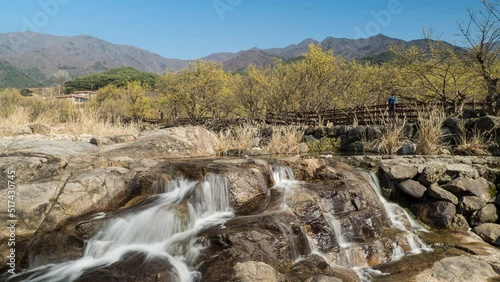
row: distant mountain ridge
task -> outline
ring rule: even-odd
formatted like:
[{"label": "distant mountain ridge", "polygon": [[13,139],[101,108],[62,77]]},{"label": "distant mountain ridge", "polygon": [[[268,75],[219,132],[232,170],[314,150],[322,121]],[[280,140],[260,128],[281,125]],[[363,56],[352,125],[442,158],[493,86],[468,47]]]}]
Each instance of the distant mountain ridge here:
[{"label": "distant mountain ridge", "polygon": [[[68,70],[72,78],[119,67],[131,67],[144,71],[160,74],[168,70],[175,71],[187,66],[192,60],[186,60],[166,58],[154,53],[132,46],[119,45],[87,35],[72,36],[68,37],[29,32],[22,33],[0,33],[0,87],[30,87],[36,85],[48,86],[54,84],[53,75],[59,70]],[[316,44],[320,43],[324,50],[333,49],[335,55],[343,56],[349,59],[359,59],[387,52],[390,46],[403,44],[423,46],[424,40],[407,41],[388,37],[381,34],[364,39],[351,39],[328,37],[320,42],[310,38],[296,44],[292,44],[283,48],[272,48],[264,49],[254,48],[234,53],[228,52],[214,53],[200,59],[221,62],[225,70],[235,72],[243,70],[251,64],[262,66],[270,65],[277,58],[288,60],[300,57],[307,51],[310,44]]]},{"label": "distant mountain ridge", "polygon": [[168,69],[177,70],[188,65],[189,61],[176,59],[169,59],[136,47],[115,44],[87,35],[81,35],[68,37],[29,32],[23,33],[12,33],[0,34],[0,60],[6,61],[34,81],[41,84],[50,84],[53,74],[59,70],[68,70],[71,76],[74,77],[125,66],[133,67],[139,70],[157,73],[161,73]]}]

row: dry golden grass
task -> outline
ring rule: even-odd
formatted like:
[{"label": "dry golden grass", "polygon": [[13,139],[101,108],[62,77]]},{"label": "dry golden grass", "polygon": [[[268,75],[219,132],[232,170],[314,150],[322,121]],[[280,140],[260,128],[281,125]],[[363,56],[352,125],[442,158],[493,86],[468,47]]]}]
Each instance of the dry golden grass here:
[{"label": "dry golden grass", "polygon": [[490,136],[492,136],[486,132],[481,132],[477,130],[471,131],[471,135],[468,139],[466,136],[462,136],[458,139],[459,143],[455,149],[455,153],[466,155],[472,155],[481,156],[492,155],[488,150],[489,147],[495,145],[495,143]]},{"label": "dry golden grass", "polygon": [[284,154],[299,153],[299,145],[303,137],[304,128],[299,126],[274,126],[273,129],[273,133],[268,146],[264,149],[271,153],[280,154]]},{"label": "dry golden grass", "polygon": [[394,154],[400,147],[405,138],[404,135],[404,129],[406,124],[406,120],[404,119],[401,120],[397,118],[393,119],[389,118],[390,119],[381,119],[380,123],[382,127],[382,135],[379,139],[375,140],[369,144],[367,150],[384,154]]},{"label": "dry golden grass", "polygon": [[260,127],[253,124],[247,123],[231,129],[224,130],[218,133],[218,141],[215,145],[215,150],[217,154],[222,155],[226,154],[230,150],[237,150],[239,154],[245,151],[249,151],[253,148],[254,139],[258,137]]},{"label": "dry golden grass", "polygon": [[[261,125],[249,124],[245,124],[235,128],[222,131],[218,133],[218,141],[215,145],[215,150],[218,155],[224,155],[231,150],[236,150],[240,153],[251,150],[254,144],[254,140],[259,137],[259,133],[261,129]],[[287,154],[299,152],[299,145],[302,139],[303,133],[303,127],[283,126],[275,126],[273,129],[273,133],[269,141],[268,145],[261,149],[274,154]]]},{"label": "dry golden grass", "polygon": [[249,124],[246,124],[239,126],[234,129],[235,133],[235,146],[238,150],[243,151],[249,151],[253,148],[254,140],[256,137],[257,139],[260,129],[260,127],[255,125]]},{"label": "dry golden grass", "polygon": [[68,121],[61,125],[62,131],[77,135],[86,134],[98,137],[103,136],[126,135],[139,134],[139,128],[136,123],[124,124],[119,120],[112,123],[107,121],[103,121],[100,116],[99,111],[90,108],[88,109],[79,109],[72,113]]},{"label": "dry golden grass", "polygon": [[77,109],[71,113],[67,122],[61,123],[60,118],[61,112],[55,109],[51,109],[45,112],[41,112],[36,115],[31,107],[27,107],[17,106],[12,110],[10,114],[5,117],[0,117],[0,127],[3,128],[0,132],[0,136],[4,137],[12,134],[16,129],[33,124],[42,124],[52,128],[61,134],[66,134],[79,135],[86,134],[94,136],[107,136],[133,134],[137,134],[139,129],[137,124],[123,124],[119,121],[113,123],[102,121],[99,116],[99,112],[92,109]]},{"label": "dry golden grass", "polygon": [[225,155],[231,148],[232,150],[232,145],[234,142],[234,138],[232,133],[231,130],[224,130],[217,133],[217,137],[218,137],[217,141],[214,146],[214,150],[217,155]]},{"label": "dry golden grass", "polygon": [[27,125],[31,123],[31,116],[33,112],[32,109],[26,107],[18,106],[16,106],[8,116],[4,117],[0,117],[0,127],[8,128],[12,129],[22,127]]},{"label": "dry golden grass", "polygon": [[435,108],[429,111],[422,110],[418,112],[418,136],[416,144],[416,154],[429,155],[437,154],[442,147],[441,142],[444,136],[441,130],[443,123],[446,118],[446,116],[442,109]]}]

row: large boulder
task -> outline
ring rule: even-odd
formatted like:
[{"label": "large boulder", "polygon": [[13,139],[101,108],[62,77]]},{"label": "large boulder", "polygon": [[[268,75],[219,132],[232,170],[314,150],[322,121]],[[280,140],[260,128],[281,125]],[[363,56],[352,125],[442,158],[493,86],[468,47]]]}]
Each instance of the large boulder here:
[{"label": "large boulder", "polygon": [[474,212],[471,216],[471,224],[472,226],[476,226],[482,223],[495,223],[499,218],[498,213],[499,215],[499,211],[497,207],[493,204],[488,204],[482,208],[478,211]]},{"label": "large boulder", "polygon": [[396,152],[397,155],[411,155],[415,154],[416,150],[416,144],[409,142],[405,142]]},{"label": "large boulder", "polygon": [[444,201],[436,201],[431,203],[417,204],[413,204],[411,207],[412,212],[423,222],[437,228],[449,228],[452,224],[455,218],[456,212],[456,206],[450,202]]},{"label": "large boulder", "polygon": [[399,189],[411,197],[419,199],[423,197],[427,189],[417,181],[416,181],[409,179],[398,184]]},{"label": "large boulder", "polygon": [[486,261],[474,257],[461,255],[463,256],[457,256],[444,258],[434,263],[430,268],[423,271],[412,279],[412,281],[421,281],[432,282],[451,281],[463,282],[478,281],[489,281],[492,279],[498,278],[498,274],[492,266]]},{"label": "large boulder", "polygon": [[428,187],[432,184],[438,182],[446,171],[447,169],[446,165],[441,163],[434,163],[432,164],[426,165],[421,174],[418,180],[421,183],[425,186]]},{"label": "large boulder", "polygon": [[437,201],[432,203],[432,211],[430,215],[429,215],[432,219],[433,225],[439,228],[445,228],[449,226],[455,216],[456,212],[456,206],[453,204],[449,202],[445,201]]},{"label": "large boulder", "polygon": [[410,179],[417,175],[418,171],[418,170],[416,166],[403,165],[384,165],[380,167],[382,168],[381,169],[390,180],[399,180],[397,181],[403,180]]},{"label": "large boulder", "polygon": [[471,165],[470,164],[458,163],[448,163],[450,164],[446,164],[446,174],[452,178],[462,177],[467,178],[473,178],[475,179],[479,177],[479,173],[477,169]]},{"label": "large boulder", "polygon": [[134,143],[112,145],[104,148],[105,155],[109,157],[126,156],[137,159],[158,158],[178,158],[214,156],[216,152],[214,148],[218,140],[217,136],[212,132],[202,127],[176,127],[154,131],[144,132]]},{"label": "large boulder", "polygon": [[466,215],[470,215],[472,212],[477,211],[481,209],[485,206],[487,202],[480,198],[475,196],[463,196],[465,197],[461,197],[458,205],[458,209],[459,213]]},{"label": "large boulder", "polygon": [[379,139],[383,134],[381,128],[378,126],[368,126],[367,125],[365,134],[366,140],[367,141],[373,141]]},{"label": "large boulder", "polygon": [[[56,181],[41,182],[30,184],[21,184],[16,187],[16,191],[17,197],[15,198],[16,202],[18,224],[16,230],[17,240],[24,240],[30,238],[36,231],[45,218],[46,213],[51,209],[53,201],[58,198],[57,197],[62,185],[64,185],[64,180],[69,176],[66,176],[62,182]],[[8,231],[6,227],[0,229],[0,238],[8,238]],[[0,201],[7,203],[7,193],[0,193]],[[4,224],[8,225],[5,221]]]},{"label": "large boulder", "polygon": [[442,188],[453,193],[458,196],[476,196],[480,198],[485,201],[489,201],[491,197],[489,190],[490,186],[487,180],[483,178],[474,179],[466,177],[459,177],[454,179],[449,183],[442,186]]},{"label": "large boulder", "polygon": [[300,227],[300,222],[294,214],[281,212],[265,215],[246,216],[229,220],[225,225],[224,229],[215,229],[209,230],[202,234],[210,243],[208,247],[202,250],[197,262],[198,270],[203,274],[203,281],[234,281],[239,269],[234,267],[240,262],[251,261],[262,262],[275,269],[287,269],[299,256],[308,254],[310,252],[307,239]]},{"label": "large boulder", "polygon": [[245,169],[237,168],[233,168],[224,173],[228,181],[230,194],[234,204],[235,211],[239,214],[250,214],[259,211],[264,207],[270,196],[270,192],[267,186],[268,182],[266,178],[260,170],[256,168]]},{"label": "large boulder", "polygon": [[432,198],[439,200],[442,200],[447,201],[455,205],[458,205],[459,201],[457,197],[452,193],[440,187],[439,186],[439,185],[435,183],[431,185],[430,185],[428,189],[427,190],[427,195]]},{"label": "large boulder", "polygon": [[26,138],[17,140],[11,143],[2,153],[3,156],[24,156],[28,155],[37,156],[50,156],[61,159],[66,160],[66,161],[78,155],[96,153],[98,152],[98,148],[90,143],[65,141],[47,140],[39,140]]},{"label": "large boulder", "polygon": [[473,228],[473,231],[477,234],[485,241],[494,245],[499,246],[500,246],[500,226],[499,224],[491,223],[485,223],[480,225]]},{"label": "large boulder", "polygon": [[351,129],[347,132],[347,134],[346,138],[343,138],[343,142],[347,143],[345,144],[353,143],[357,141],[363,141],[365,136],[366,127],[364,126],[358,126]]}]

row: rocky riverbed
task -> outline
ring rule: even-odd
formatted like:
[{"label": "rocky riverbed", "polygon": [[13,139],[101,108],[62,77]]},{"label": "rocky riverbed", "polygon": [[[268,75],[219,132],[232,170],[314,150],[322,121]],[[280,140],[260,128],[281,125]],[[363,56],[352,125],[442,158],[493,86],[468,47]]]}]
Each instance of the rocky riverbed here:
[{"label": "rocky riverbed", "polygon": [[[7,263],[9,230],[2,225],[0,245],[3,278],[12,281],[47,281],[48,277],[79,281],[351,281],[367,280],[404,281],[484,281],[500,277],[499,198],[495,196],[499,173],[500,159],[493,157],[416,156],[387,157],[377,156],[333,157],[227,158],[214,158],[215,134],[198,127],[184,127],[145,132],[139,136],[94,139],[90,142],[21,138],[0,140],[1,202],[7,203],[8,171],[16,171],[16,271],[19,276],[9,276]],[[422,222],[418,223],[405,214],[412,211]],[[406,210],[387,202],[386,198],[403,206]],[[7,212],[2,210],[2,218],[7,218]]]}]

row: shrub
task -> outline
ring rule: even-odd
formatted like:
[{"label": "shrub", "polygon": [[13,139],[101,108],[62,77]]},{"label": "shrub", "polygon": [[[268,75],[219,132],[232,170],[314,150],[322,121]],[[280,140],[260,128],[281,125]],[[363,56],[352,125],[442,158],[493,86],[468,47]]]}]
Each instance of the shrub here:
[{"label": "shrub", "polygon": [[299,153],[299,145],[303,137],[304,128],[300,126],[277,126],[273,128],[273,133],[271,137],[270,141],[267,147],[265,148],[268,152],[278,154],[284,154]]},{"label": "shrub", "polygon": [[404,135],[404,130],[406,123],[405,119],[400,120],[399,118],[392,119],[390,118],[388,119],[381,119],[380,123],[382,127],[382,136],[376,140],[369,143],[365,142],[367,151],[371,151],[376,152],[383,154],[394,154],[398,150],[405,138]]},{"label": "shrub", "polygon": [[472,130],[469,137],[465,134],[461,136],[458,140],[458,144],[454,150],[456,154],[471,155],[480,155],[482,156],[491,154],[488,150],[489,147],[495,145],[495,142],[493,141],[489,132],[481,132],[477,130]]},{"label": "shrub", "polygon": [[331,138],[325,137],[317,141],[311,141],[306,143],[310,152],[313,153],[318,153],[330,151],[330,152],[337,151],[339,150],[340,144],[339,140],[335,138]]},{"label": "shrub", "polygon": [[[252,149],[256,139],[259,138],[259,133],[262,126],[248,123],[232,129],[228,129],[218,132],[218,141],[215,145],[215,150],[218,155],[224,155],[231,150],[237,150],[240,154],[245,151],[249,151]],[[269,153],[278,154],[282,154],[299,153],[299,145],[302,139],[303,131],[303,127],[289,126],[276,126],[271,130],[273,132],[268,144],[263,149]]]},{"label": "shrub", "polygon": [[421,110],[418,113],[418,136],[416,144],[416,153],[424,155],[430,155],[437,154],[442,147],[441,140],[443,139],[444,135],[441,130],[443,123],[446,118],[445,114],[442,109],[435,108],[429,111]]}]

